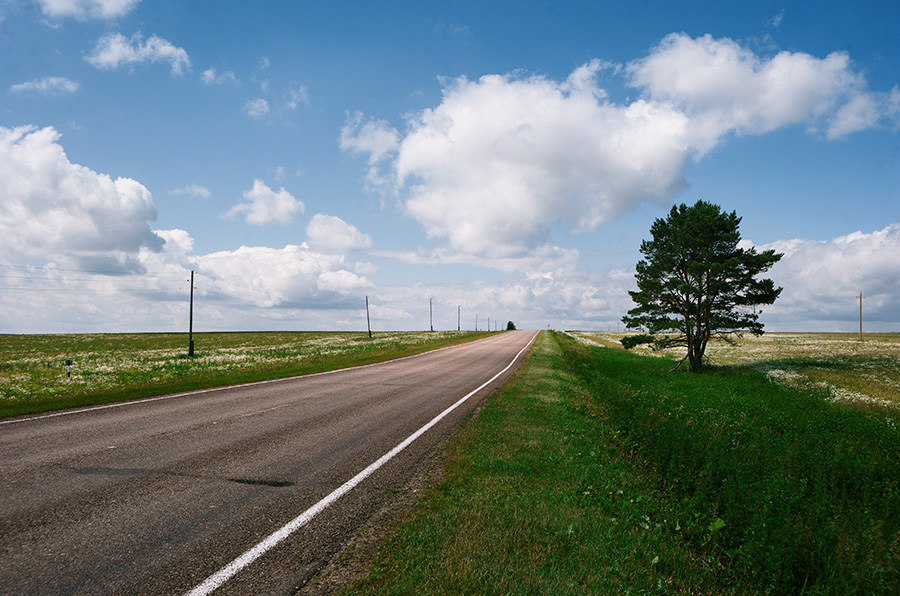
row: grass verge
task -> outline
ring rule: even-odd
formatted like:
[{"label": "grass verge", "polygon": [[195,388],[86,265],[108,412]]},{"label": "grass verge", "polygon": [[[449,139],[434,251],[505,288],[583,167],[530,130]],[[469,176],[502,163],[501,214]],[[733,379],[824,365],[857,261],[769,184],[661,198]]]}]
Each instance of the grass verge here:
[{"label": "grass verge", "polygon": [[543,333],[515,377],[455,439],[444,482],[435,488],[387,543],[373,573],[347,590],[354,594],[763,594],[893,594],[900,590],[900,438],[895,412],[861,410],[830,403],[825,395],[776,384],[757,371],[720,369],[704,375],[670,374],[667,361],[581,345],[559,334]]}]

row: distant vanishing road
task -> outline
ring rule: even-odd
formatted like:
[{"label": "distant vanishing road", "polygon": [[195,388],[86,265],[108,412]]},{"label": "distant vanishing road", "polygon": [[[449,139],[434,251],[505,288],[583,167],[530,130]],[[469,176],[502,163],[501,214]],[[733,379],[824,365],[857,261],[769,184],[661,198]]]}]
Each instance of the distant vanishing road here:
[{"label": "distant vanishing road", "polygon": [[[417,473],[425,459],[444,441],[469,411],[514,370],[536,332],[515,331],[413,357],[354,369],[70,413],[0,421],[0,595],[71,595],[290,594],[347,541],[362,524]],[[459,405],[416,437],[412,436],[455,403]],[[378,460],[408,439],[415,438],[391,459]]]}]

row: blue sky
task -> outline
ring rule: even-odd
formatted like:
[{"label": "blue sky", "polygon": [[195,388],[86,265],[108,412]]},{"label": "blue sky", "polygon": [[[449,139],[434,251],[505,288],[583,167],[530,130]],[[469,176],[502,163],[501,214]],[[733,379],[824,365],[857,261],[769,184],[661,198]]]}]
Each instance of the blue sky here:
[{"label": "blue sky", "polygon": [[674,204],[705,199],[743,216],[741,232],[748,243],[786,253],[769,275],[786,290],[761,318],[770,330],[857,330],[858,292],[863,292],[866,329],[900,332],[900,51],[900,6],[893,2],[745,3],[599,2],[189,2],[134,0],[0,0],[0,332],[167,331],[186,327],[189,271],[196,270],[194,330],[365,329],[365,295],[370,299],[373,329],[426,329],[432,300],[435,328],[456,328],[458,306],[464,328],[512,319],[520,328],[613,329],[629,307],[640,242]]}]

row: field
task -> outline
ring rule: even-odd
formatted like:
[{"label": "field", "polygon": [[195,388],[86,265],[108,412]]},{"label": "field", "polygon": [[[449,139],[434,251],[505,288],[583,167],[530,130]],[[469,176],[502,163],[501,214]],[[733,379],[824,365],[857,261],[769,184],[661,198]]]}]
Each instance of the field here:
[{"label": "field", "polygon": [[[350,585],[345,594],[393,595],[408,594],[717,594],[726,595],[787,594],[900,594],[900,411],[892,405],[837,398],[843,386],[871,392],[870,368],[889,376],[895,366],[897,337],[882,336],[854,347],[846,336],[775,334],[764,336],[770,344],[747,344],[733,352],[720,349],[706,375],[671,371],[673,360],[596,347],[593,343],[617,344],[617,335],[579,334],[580,341],[561,333],[542,333],[522,368],[451,441],[446,475],[386,542],[371,574]],[[896,390],[887,390],[877,399],[895,402]],[[799,375],[771,374],[776,369]]]},{"label": "field", "polygon": [[[377,332],[371,338],[365,333],[261,332],[257,333],[195,333],[195,356],[187,357],[187,338],[185,334],[120,334],[0,335],[0,417],[136,398],[171,392],[322,371],[390,359],[476,338],[484,334],[471,332]],[[66,360],[74,363],[67,370]]]},{"label": "field", "polygon": [[[748,335],[737,339],[733,345],[720,340],[711,340],[706,354],[712,366],[728,366],[760,371],[777,381],[803,387],[816,387],[830,390],[833,399],[858,404],[900,405],[900,333],[865,334],[860,342],[858,334],[841,333],[766,333],[759,337]],[[621,349],[620,339],[629,334],[622,332],[571,332],[572,337],[588,343]],[[665,357],[677,361],[683,357],[685,351],[676,349],[656,351],[646,344],[633,349],[635,353]]]}]

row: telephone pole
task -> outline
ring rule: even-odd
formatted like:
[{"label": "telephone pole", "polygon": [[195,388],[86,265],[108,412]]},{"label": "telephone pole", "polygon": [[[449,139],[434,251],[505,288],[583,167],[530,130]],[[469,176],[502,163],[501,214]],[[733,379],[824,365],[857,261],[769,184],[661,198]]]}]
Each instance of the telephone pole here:
[{"label": "telephone pole", "polygon": [[372,337],[371,326],[370,322],[369,309],[368,297],[367,294],[365,300],[366,304],[367,324],[368,333],[368,337],[371,338]]},{"label": "telephone pole", "polygon": [[861,291],[859,294],[859,341],[862,341],[862,308],[863,294]]},{"label": "telephone pole", "polygon": [[460,319],[461,313],[461,305],[458,305],[458,332],[461,331],[461,317]]},{"label": "telephone pole", "polygon": [[192,269],[191,273],[190,286],[190,297],[189,320],[189,348],[188,355],[193,358],[194,355],[194,344],[192,336],[193,316],[193,301],[194,279],[194,272]]}]

